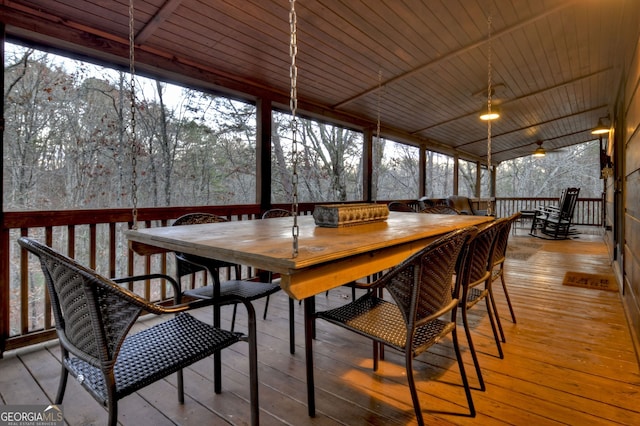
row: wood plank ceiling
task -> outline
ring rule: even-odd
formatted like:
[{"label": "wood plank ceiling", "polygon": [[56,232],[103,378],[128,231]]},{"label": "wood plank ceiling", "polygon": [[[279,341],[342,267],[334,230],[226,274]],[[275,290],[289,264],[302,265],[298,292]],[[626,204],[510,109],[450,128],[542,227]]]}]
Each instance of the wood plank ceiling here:
[{"label": "wood plank ceiling", "polygon": [[[590,130],[601,117],[614,114],[613,103],[622,73],[627,34],[638,18],[640,3],[636,0],[296,0],[298,89],[301,110],[353,123],[358,128],[374,128],[379,111],[383,134],[415,144],[424,144],[446,153],[459,153],[465,158],[487,160],[487,124],[477,119],[479,109],[487,103],[488,55],[491,51],[492,82],[495,88],[492,105],[500,107],[503,116],[492,124],[492,159],[498,162],[530,154],[540,139],[548,150],[593,140]],[[138,69],[188,84],[204,80],[209,88],[251,97],[267,97],[283,108],[288,108],[290,56],[289,0],[135,0],[136,61]],[[2,0],[0,8],[8,36],[89,55],[113,63],[126,64],[129,0]],[[489,38],[488,16],[492,24]]]}]

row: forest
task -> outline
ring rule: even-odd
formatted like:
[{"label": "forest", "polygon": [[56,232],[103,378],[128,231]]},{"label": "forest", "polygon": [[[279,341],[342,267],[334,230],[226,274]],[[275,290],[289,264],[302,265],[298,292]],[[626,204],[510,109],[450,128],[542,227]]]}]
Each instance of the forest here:
[{"label": "forest", "polygon": [[[132,187],[137,186],[137,206],[148,207],[166,206],[248,204],[255,202],[256,137],[256,114],[254,104],[139,76],[132,79],[127,72],[76,60],[22,46],[7,43],[5,47],[4,102],[6,123],[4,137],[4,211],[44,210],[129,207],[132,202]],[[362,132],[309,119],[298,119],[297,163],[299,201],[304,202],[341,202],[362,200]],[[525,157],[500,164],[497,170],[496,195],[500,197],[524,196],[537,197],[557,196],[566,186],[580,186],[582,197],[599,197],[602,189],[599,173],[597,141],[570,147],[540,159]],[[374,140],[374,198],[388,200],[418,197],[418,148],[381,138]],[[292,163],[290,114],[283,111],[273,114],[272,155],[272,203],[290,202]],[[445,197],[453,193],[453,157],[428,150],[426,196]],[[459,194],[474,196],[476,164],[460,160]],[[485,169],[481,196],[489,196]]]}]

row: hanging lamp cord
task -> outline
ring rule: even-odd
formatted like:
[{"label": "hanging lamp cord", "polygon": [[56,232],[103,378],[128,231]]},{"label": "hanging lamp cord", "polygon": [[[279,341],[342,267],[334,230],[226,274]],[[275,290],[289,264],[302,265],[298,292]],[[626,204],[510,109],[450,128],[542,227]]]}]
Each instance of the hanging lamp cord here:
[{"label": "hanging lamp cord", "polygon": [[129,56],[130,90],[130,121],[129,142],[131,150],[132,184],[132,229],[138,230],[138,222],[137,218],[138,214],[137,183],[137,163],[138,151],[136,135],[136,131],[135,78],[135,57],[134,0],[129,0]]},{"label": "hanging lamp cord", "polygon": [[299,208],[298,197],[298,175],[297,171],[298,153],[297,135],[298,131],[297,118],[297,67],[296,63],[297,49],[297,17],[295,9],[295,0],[290,0],[290,11],[289,15],[290,33],[290,57],[291,61],[290,68],[290,84],[291,88],[290,93],[291,124],[292,144],[292,214],[293,218],[292,233],[293,238],[292,257],[298,257],[299,228],[298,221]]}]

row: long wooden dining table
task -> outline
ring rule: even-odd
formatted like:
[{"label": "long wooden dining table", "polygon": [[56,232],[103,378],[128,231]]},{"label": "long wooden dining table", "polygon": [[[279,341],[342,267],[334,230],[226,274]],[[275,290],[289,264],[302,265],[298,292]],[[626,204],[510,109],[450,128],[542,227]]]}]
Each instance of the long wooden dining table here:
[{"label": "long wooden dining table", "polygon": [[279,274],[281,288],[293,298],[305,301],[305,352],[307,364],[308,415],[315,417],[315,406],[312,346],[315,305],[313,296],[395,266],[440,236],[452,231],[470,226],[481,226],[495,218],[486,216],[423,214],[399,212],[391,212],[386,220],[350,226],[333,228],[316,226],[312,216],[297,216],[298,234],[298,253],[294,257],[293,244],[293,218],[289,217],[178,226],[159,227],[126,231],[131,250],[143,254],[176,251],[249,266]]}]

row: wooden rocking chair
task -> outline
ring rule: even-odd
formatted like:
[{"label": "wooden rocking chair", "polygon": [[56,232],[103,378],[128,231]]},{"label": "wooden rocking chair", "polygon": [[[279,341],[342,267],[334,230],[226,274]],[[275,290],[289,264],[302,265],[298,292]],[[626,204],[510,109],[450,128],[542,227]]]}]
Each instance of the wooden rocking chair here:
[{"label": "wooden rocking chair", "polygon": [[580,188],[567,188],[563,193],[561,197],[558,206],[550,206],[542,208],[536,210],[536,214],[532,223],[530,235],[542,238],[551,239],[566,239],[577,232],[572,227],[572,221],[576,204],[580,190]]}]

